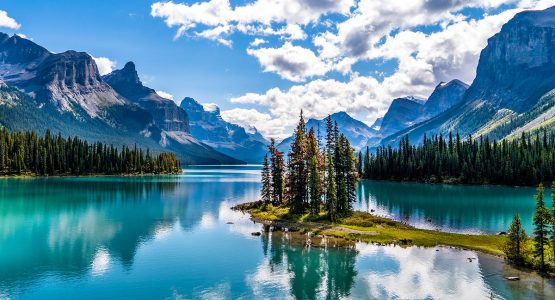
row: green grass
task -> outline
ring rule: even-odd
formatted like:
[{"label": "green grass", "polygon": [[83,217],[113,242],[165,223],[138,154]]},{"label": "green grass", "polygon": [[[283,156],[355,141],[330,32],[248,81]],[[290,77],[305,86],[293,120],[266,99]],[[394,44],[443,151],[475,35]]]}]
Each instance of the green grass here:
[{"label": "green grass", "polygon": [[503,255],[503,245],[506,239],[502,236],[492,235],[475,235],[448,233],[432,230],[419,229],[390,219],[379,217],[365,212],[355,211],[349,216],[340,219],[334,223],[328,221],[323,213],[317,216],[313,216],[309,214],[289,214],[288,207],[274,207],[270,205],[264,208],[261,202],[249,202],[235,207],[234,209],[248,211],[255,220],[268,221],[279,221],[289,223],[303,230],[310,230],[317,234],[360,241],[387,244],[398,244],[431,247],[439,245],[451,246],[459,248],[474,250],[496,255]]}]

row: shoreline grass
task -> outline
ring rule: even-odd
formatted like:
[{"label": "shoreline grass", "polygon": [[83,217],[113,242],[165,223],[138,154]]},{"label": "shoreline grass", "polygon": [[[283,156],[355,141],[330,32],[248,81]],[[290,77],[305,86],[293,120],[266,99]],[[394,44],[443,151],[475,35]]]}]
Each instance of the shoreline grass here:
[{"label": "shoreline grass", "polygon": [[349,216],[341,218],[335,222],[328,221],[323,213],[317,216],[306,214],[298,215],[289,213],[289,209],[285,207],[264,206],[262,202],[258,201],[237,205],[232,209],[248,212],[254,221],[271,225],[280,225],[280,227],[294,227],[303,231],[310,231],[316,234],[365,242],[384,244],[412,245],[416,246],[431,247],[442,245],[465,249],[478,251],[499,256],[505,256],[502,249],[507,237],[496,235],[476,235],[452,233],[417,228],[394,220],[376,216],[366,212],[354,211]]}]

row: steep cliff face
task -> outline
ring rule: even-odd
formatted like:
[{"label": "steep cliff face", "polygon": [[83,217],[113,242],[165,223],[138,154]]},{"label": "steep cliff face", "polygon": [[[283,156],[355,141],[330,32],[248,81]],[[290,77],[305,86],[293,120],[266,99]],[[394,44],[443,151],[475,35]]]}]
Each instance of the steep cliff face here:
[{"label": "steep cliff face", "polygon": [[247,132],[243,127],[224,121],[221,116],[219,108],[215,105],[205,106],[202,105],[192,98],[187,97],[182,100],[180,106],[188,113],[191,135],[222,153],[250,163],[260,163],[266,151],[266,141],[256,130],[253,132]]},{"label": "steep cliff face", "polygon": [[487,47],[481,51],[476,78],[465,94],[463,100],[458,104],[437,116],[384,139],[381,143],[395,145],[402,136],[408,135],[411,141],[420,142],[424,134],[432,135],[440,133],[457,132],[463,136],[472,135],[490,135],[495,138],[503,138],[519,127],[526,127],[526,120],[532,120],[549,109],[541,99],[555,88],[555,7],[540,11],[526,11],[518,14],[502,27],[501,31],[489,39]]},{"label": "steep cliff face", "polygon": [[135,103],[152,114],[155,124],[165,131],[172,131],[189,132],[189,121],[186,111],[176,105],[174,101],[159,96],[154,90],[143,85],[139,78],[134,62],[127,62],[123,69],[114,71],[107,75],[103,76],[103,79],[122,96]]},{"label": "steep cliff face", "polygon": [[466,101],[484,100],[496,108],[505,108],[518,112],[526,111],[536,104],[539,98],[552,89],[555,85],[555,7],[540,11],[528,11],[517,14],[513,19],[503,26],[500,32],[489,39],[487,47],[481,53],[476,77],[467,94]]}]

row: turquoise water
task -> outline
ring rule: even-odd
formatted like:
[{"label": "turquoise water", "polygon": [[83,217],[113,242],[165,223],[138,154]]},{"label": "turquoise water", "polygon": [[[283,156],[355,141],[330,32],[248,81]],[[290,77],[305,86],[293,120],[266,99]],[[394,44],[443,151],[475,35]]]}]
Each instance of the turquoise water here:
[{"label": "turquoise water", "polygon": [[[294,235],[275,232],[256,237],[250,233],[262,229],[245,215],[229,210],[235,204],[258,198],[259,167],[241,167],[200,167],[186,170],[185,175],[169,176],[21,179],[0,179],[0,298],[33,299],[276,299],[297,298],[301,299],[342,298],[357,299],[382,298],[489,299],[491,295],[503,298],[555,297],[554,283],[534,276],[527,276],[504,265],[501,260],[474,252],[448,248],[388,247],[357,243],[353,248],[304,248],[295,241]],[[421,188],[404,184],[361,182],[359,209],[375,209],[395,217],[409,215],[408,221],[417,223],[423,218],[433,218],[431,225],[454,229],[477,230],[483,226],[489,230],[498,230],[508,218],[500,213],[512,214],[514,207],[522,210],[524,216],[530,206],[512,202],[492,204],[474,200],[468,213],[456,212],[466,205],[452,203],[466,198],[456,193],[445,203],[433,195],[445,194],[440,186]],[[523,277],[520,282],[508,282],[502,277],[517,274]],[[421,199],[402,197],[415,192],[427,193]],[[509,189],[507,193],[513,196],[524,189]],[[472,211],[478,211],[483,203],[483,214],[472,216]],[[475,188],[459,187],[462,194]],[[389,188],[400,192],[391,195]],[[523,192],[522,198],[528,198],[528,192]],[[470,263],[468,257],[477,258]]]},{"label": "turquoise water", "polygon": [[[360,181],[358,187],[358,202],[354,207],[359,210],[370,211],[374,208],[374,213],[386,216],[400,221],[404,221],[419,228],[438,229],[443,231],[469,233],[495,233],[507,230],[515,214],[518,213],[528,234],[532,234],[532,220],[535,207],[534,196],[537,190],[532,187],[476,186],[448,185],[392,182],[382,181]],[[547,207],[552,208],[551,189],[546,189],[544,195]]]}]

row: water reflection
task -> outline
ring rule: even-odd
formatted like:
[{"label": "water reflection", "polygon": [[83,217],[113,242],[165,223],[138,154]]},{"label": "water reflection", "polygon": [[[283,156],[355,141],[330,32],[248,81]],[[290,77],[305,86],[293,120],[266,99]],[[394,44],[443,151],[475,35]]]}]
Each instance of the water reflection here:
[{"label": "water reflection", "polygon": [[[271,232],[258,237],[250,234],[261,230],[261,226],[250,221],[248,216],[230,209],[234,204],[258,198],[259,189],[259,172],[257,167],[237,168],[197,168],[179,176],[24,179],[0,179],[0,298],[65,299],[98,299],[160,298],[209,299],[295,298],[299,299],[444,298],[489,297],[490,293],[506,298],[553,296],[553,284],[533,278],[516,283],[505,282],[503,275],[515,272],[496,259],[485,258],[475,252],[450,249],[399,248],[357,244],[355,248],[313,247],[305,248],[289,234]],[[412,215],[420,208],[409,209],[386,199],[397,197],[387,191],[373,188],[361,193],[361,208],[378,207],[382,209],[405,210]],[[435,209],[424,201],[418,204],[427,216]],[[471,256],[479,258],[471,263],[466,259]],[[448,211],[453,217],[458,214]]]},{"label": "water reflection", "polygon": [[[526,231],[531,234],[532,226],[532,218],[534,211],[534,188],[522,187],[518,188],[495,186],[463,186],[375,181],[360,181],[358,188],[358,203],[356,208],[365,211],[373,210],[378,214],[385,215],[421,228],[438,229],[445,231],[471,233],[495,233],[501,231],[506,231],[515,213],[519,213]],[[551,199],[547,190],[546,195],[546,202],[551,203]]]}]

